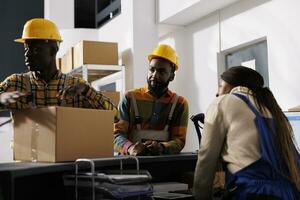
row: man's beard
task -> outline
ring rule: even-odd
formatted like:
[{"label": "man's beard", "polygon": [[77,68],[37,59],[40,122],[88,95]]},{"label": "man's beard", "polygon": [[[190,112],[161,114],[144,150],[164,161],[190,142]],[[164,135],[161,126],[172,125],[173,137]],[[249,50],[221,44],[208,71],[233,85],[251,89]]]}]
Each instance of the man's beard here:
[{"label": "man's beard", "polygon": [[149,79],[147,80],[148,86],[150,90],[156,97],[160,97],[166,90],[168,87],[170,81],[165,82],[157,84],[153,86],[152,84],[151,86],[151,82]]}]

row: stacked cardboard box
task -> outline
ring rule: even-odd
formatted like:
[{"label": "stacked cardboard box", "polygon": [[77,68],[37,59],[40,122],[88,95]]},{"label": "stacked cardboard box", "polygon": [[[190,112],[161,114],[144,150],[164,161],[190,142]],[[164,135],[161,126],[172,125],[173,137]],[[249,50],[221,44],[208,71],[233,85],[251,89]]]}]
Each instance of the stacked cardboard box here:
[{"label": "stacked cardboard box", "polygon": [[75,68],[81,66],[85,64],[94,64],[113,65],[118,65],[118,47],[117,43],[110,42],[88,41],[83,40],[78,43],[74,46],[74,66]]},{"label": "stacked cardboard box", "polygon": [[62,59],[61,58],[57,58],[56,61],[56,63],[57,69],[61,70],[61,61]]},{"label": "stacked cardboard box", "polygon": [[74,61],[73,63],[74,57],[73,58],[74,53],[74,49],[73,47],[69,49],[64,55],[61,60],[61,71],[64,73],[68,73],[75,67],[73,67],[74,65]]},{"label": "stacked cardboard box", "polygon": [[60,66],[61,71],[64,73],[68,73],[73,69],[81,66],[85,64],[90,64],[113,65],[118,65],[118,44],[113,42],[109,42],[91,41],[82,40],[73,47],[72,47],[65,53],[61,59],[60,64],[58,59],[57,61],[57,66]]}]

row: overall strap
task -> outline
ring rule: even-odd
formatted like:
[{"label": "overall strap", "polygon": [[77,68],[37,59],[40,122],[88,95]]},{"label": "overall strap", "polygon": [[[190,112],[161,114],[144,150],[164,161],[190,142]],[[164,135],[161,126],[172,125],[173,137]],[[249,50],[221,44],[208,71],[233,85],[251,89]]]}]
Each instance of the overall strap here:
[{"label": "overall strap", "polygon": [[169,126],[169,125],[171,122],[174,111],[178,101],[179,97],[176,93],[174,99],[175,97],[175,99],[172,105],[168,118],[167,123],[164,129],[166,131],[168,130]]},{"label": "overall strap", "polygon": [[137,105],[137,103],[133,93],[132,92],[131,98],[132,96],[132,101],[134,109],[135,117],[135,122],[137,126],[137,129],[140,130],[141,130],[141,117],[138,110]]},{"label": "overall strap", "polygon": [[244,95],[238,93],[234,93],[232,94],[238,97],[244,101],[256,116],[261,116],[261,115],[257,110],[254,105],[253,105],[249,99],[249,98]]}]

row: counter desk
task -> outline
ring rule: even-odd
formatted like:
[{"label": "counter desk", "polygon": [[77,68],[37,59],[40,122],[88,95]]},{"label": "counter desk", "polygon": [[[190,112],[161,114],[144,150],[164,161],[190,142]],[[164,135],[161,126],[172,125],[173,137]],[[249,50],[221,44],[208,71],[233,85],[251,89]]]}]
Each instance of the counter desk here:
[{"label": "counter desk", "polygon": [[[0,200],[21,200],[28,199],[32,200],[39,199],[51,200],[56,199],[64,199],[65,195],[65,192],[63,180],[63,175],[67,173],[75,173],[75,166],[74,162],[54,163],[34,163],[16,162],[14,163],[4,163],[0,164]],[[175,155],[149,156],[138,156],[140,165],[140,169],[149,171],[153,178],[153,181],[178,181],[178,179],[182,178],[184,173],[193,172],[195,168],[197,157],[197,153],[183,153]],[[97,171],[112,169],[119,169],[120,165],[120,161],[117,159],[95,159],[95,167]],[[132,169],[135,168],[135,162],[128,160],[128,163],[124,161],[124,168]]]}]

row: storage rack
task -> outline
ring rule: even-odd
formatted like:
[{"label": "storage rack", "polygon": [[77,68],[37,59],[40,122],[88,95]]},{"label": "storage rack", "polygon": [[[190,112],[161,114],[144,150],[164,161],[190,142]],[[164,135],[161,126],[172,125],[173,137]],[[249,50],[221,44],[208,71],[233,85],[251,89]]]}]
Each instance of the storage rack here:
[{"label": "storage rack", "polygon": [[121,65],[109,65],[89,64],[85,64],[81,66],[76,68],[69,72],[71,75],[83,78],[86,81],[90,83],[93,87],[97,86],[98,82],[99,84],[103,78],[107,79],[111,78],[112,79],[121,79],[122,81],[122,89],[121,93],[125,91],[125,67]]}]

